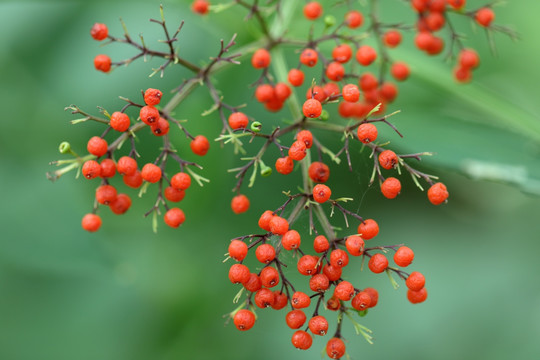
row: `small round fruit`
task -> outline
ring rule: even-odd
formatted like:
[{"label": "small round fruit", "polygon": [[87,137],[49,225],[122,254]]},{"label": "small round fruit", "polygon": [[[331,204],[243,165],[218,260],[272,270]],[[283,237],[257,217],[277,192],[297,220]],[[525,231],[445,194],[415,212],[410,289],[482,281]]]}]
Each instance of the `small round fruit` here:
[{"label": "small round fruit", "polygon": [[291,340],[294,347],[298,348],[296,349],[306,350],[310,348],[312,344],[312,338],[310,334],[302,330],[297,330],[293,335]]},{"label": "small round fruit", "polygon": [[247,255],[248,251],[248,246],[243,241],[237,240],[233,240],[229,245],[228,250],[229,256],[234,259],[238,261],[242,261]]},{"label": "small round fruit", "polygon": [[373,238],[377,235],[379,231],[379,227],[376,221],[372,219],[366,219],[368,220],[364,220],[364,222],[360,223],[357,230],[364,240],[368,240]]},{"label": "small round fruit", "polygon": [[312,181],[319,183],[324,183],[328,180],[330,173],[329,167],[325,164],[324,163],[315,161],[309,166],[308,170],[308,174]]},{"label": "small round fruit", "polygon": [[494,12],[491,8],[485,7],[478,10],[475,15],[475,18],[478,24],[484,27],[489,27],[495,17],[495,13]]},{"label": "small round fruit", "polygon": [[326,352],[330,359],[339,359],[343,357],[345,355],[346,347],[343,341],[339,338],[334,337],[327,342],[326,348]]},{"label": "small round fruit", "polygon": [[200,156],[204,156],[208,152],[210,145],[209,141],[208,140],[205,136],[201,135],[197,135],[190,143],[190,147],[193,153]]},{"label": "small round fruit", "polygon": [[409,289],[407,292],[407,297],[409,301],[413,304],[421,303],[425,301],[427,298],[427,291],[425,287],[417,291],[414,291]]},{"label": "small round fruit", "polygon": [[111,202],[110,201],[109,207],[113,213],[119,215],[123,214],[128,211],[131,206],[132,202],[130,197],[126,194],[118,194],[116,198],[116,199]]},{"label": "small round fruit", "polygon": [[360,141],[365,144],[372,142],[377,139],[378,133],[376,126],[370,123],[363,123],[358,127],[357,134]]},{"label": "small round fruit", "polygon": [[298,329],[303,326],[307,319],[305,314],[302,310],[298,309],[296,309],[287,313],[286,318],[286,322],[288,326],[292,329]]},{"label": "small round fruit", "polygon": [[251,61],[252,65],[255,69],[259,69],[266,68],[270,65],[271,60],[271,56],[267,49],[262,48],[255,51],[255,52],[252,57]]},{"label": "small round fruit", "polygon": [[83,229],[89,232],[96,232],[101,227],[102,221],[100,217],[98,215],[89,213],[84,216],[81,223]]},{"label": "small round fruit", "polygon": [[331,191],[329,187],[323,184],[318,184],[314,186],[313,191],[313,198],[316,202],[321,203],[323,203],[330,199],[331,193]]},{"label": "small round fruit", "polygon": [[316,1],[311,1],[305,5],[303,9],[304,15],[307,19],[312,20],[314,20],[318,18],[322,15],[323,11],[323,9],[320,3]]},{"label": "small round fruit", "polygon": [[111,61],[110,57],[106,55],[100,54],[101,55],[97,55],[94,59],[94,65],[97,70],[101,71],[106,73],[110,71],[112,62]]},{"label": "small round fruit", "polygon": [[358,49],[356,54],[356,58],[359,64],[363,66],[367,66],[374,62],[376,60],[377,56],[377,52],[372,47],[367,45],[363,45]]},{"label": "small round fruit", "polygon": [[381,185],[381,191],[384,196],[389,199],[393,199],[397,197],[401,190],[401,185],[400,181],[396,178],[392,177],[388,177]]},{"label": "small round fruit", "polygon": [[318,315],[311,318],[308,323],[309,328],[311,332],[315,335],[323,336],[327,334],[329,324],[325,317],[320,315]]},{"label": "small round fruit", "polygon": [[185,215],[183,211],[181,209],[177,208],[171,208],[165,213],[164,218],[165,223],[169,226],[173,228],[178,228],[185,220]]},{"label": "small round fruit", "polygon": [[428,198],[431,203],[435,205],[439,205],[446,201],[448,198],[449,194],[446,187],[443,183],[439,182],[440,183],[436,183],[429,188],[427,194]]},{"label": "small round fruit", "polygon": [[87,145],[87,149],[89,153],[96,156],[96,157],[100,157],[106,154],[108,149],[108,146],[107,141],[97,136],[93,136],[88,142]]},{"label": "small round fruit", "polygon": [[250,203],[250,202],[246,195],[240,194],[232,198],[231,205],[232,211],[236,214],[244,213],[245,212],[249,209]]},{"label": "small round fruit", "polygon": [[110,126],[115,130],[120,132],[124,132],[129,129],[130,124],[130,120],[128,115],[124,113],[120,112],[114,112],[111,116],[110,122]]},{"label": "small round fruit", "polygon": [[194,0],[191,6],[192,11],[197,14],[202,15],[206,15],[209,11],[209,2],[206,0]]},{"label": "small round fruit", "polygon": [[413,250],[406,246],[401,246],[396,252],[394,255],[394,261],[398,266],[402,267],[406,267],[411,264],[414,258],[414,254]]},{"label": "small round fruit", "polygon": [[147,105],[152,106],[158,105],[161,101],[162,93],[159,89],[149,88],[145,91],[144,96],[144,100]]},{"label": "small round fruit", "polygon": [[233,130],[242,128],[246,128],[249,122],[248,118],[244,113],[240,112],[234,112],[229,116],[228,121],[229,125]]},{"label": "small round fruit", "polygon": [[415,271],[413,271],[406,280],[406,285],[410,290],[414,291],[418,291],[424,287],[425,285],[425,278],[423,274],[419,272]]},{"label": "small round fruit", "polygon": [[294,168],[293,158],[292,160],[289,156],[285,156],[277,159],[275,165],[276,171],[281,174],[286,175],[292,172]]},{"label": "small round fruit", "polygon": [[159,181],[161,179],[162,173],[162,172],[160,167],[156,165],[151,163],[146,163],[143,167],[141,171],[141,175],[144,180],[151,183],[155,183]]},{"label": "small round fruit", "polygon": [[108,29],[106,25],[101,23],[95,23],[92,27],[90,33],[92,38],[98,41],[101,41],[107,38],[108,34]]},{"label": "small round fruit", "polygon": [[255,316],[252,311],[245,309],[241,309],[235,314],[233,319],[234,323],[238,330],[242,331],[246,331],[250,329],[254,326],[255,320]]},{"label": "small round fruit", "polygon": [[388,265],[388,259],[384,255],[380,253],[375,253],[370,259],[368,263],[368,266],[370,270],[374,273],[381,273],[387,269]]}]

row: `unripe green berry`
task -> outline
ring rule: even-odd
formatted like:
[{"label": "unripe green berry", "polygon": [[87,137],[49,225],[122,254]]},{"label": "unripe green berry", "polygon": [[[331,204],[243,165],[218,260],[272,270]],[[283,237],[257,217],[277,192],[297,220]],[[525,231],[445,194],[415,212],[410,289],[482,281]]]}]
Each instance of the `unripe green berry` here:
[{"label": "unripe green berry", "polygon": [[260,122],[256,121],[251,124],[251,130],[254,132],[260,132],[262,127],[262,124]]},{"label": "unripe green berry", "polygon": [[331,15],[326,15],[324,19],[324,24],[325,22],[326,27],[330,27],[334,26],[336,22],[336,18],[335,17]]},{"label": "unripe green berry", "polygon": [[261,176],[265,177],[270,176],[272,172],[272,168],[269,167],[265,165],[264,164],[261,168],[260,172]]},{"label": "unripe green berry", "polygon": [[59,145],[59,152],[62,154],[66,154],[71,152],[71,150],[70,143],[65,141]]},{"label": "unripe green berry", "polygon": [[327,121],[329,118],[329,112],[326,110],[324,108],[319,118],[320,120]]}]

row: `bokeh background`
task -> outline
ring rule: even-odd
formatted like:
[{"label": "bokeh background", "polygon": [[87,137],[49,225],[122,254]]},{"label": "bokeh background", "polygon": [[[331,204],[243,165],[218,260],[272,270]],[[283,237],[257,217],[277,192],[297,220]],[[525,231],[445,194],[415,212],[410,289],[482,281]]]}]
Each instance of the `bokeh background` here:
[{"label": "bokeh background", "polygon": [[[150,44],[163,36],[147,19],[159,17],[158,1],[19,1],[0,1],[0,99],[2,110],[0,138],[0,360],[277,359],[318,359],[326,341],[316,338],[312,349],[304,353],[293,349],[284,319],[286,311],[258,311],[259,321],[250,332],[240,333],[222,317],[236,306],[231,303],[238,288],[229,283],[223,256],[230,238],[257,231],[256,220],[261,212],[281,205],[280,191],[297,189],[293,179],[276,175],[257,179],[255,187],[244,192],[253,200],[251,212],[234,217],[229,207],[234,181],[225,171],[240,164],[230,149],[213,144],[210,154],[201,161],[211,182],[203,188],[192,187],[182,204],[188,219],[181,229],[173,230],[161,224],[157,236],[151,231],[151,221],[140,216],[153,204],[153,193],[136,200],[128,214],[120,218],[102,210],[103,228],[93,235],[80,230],[80,217],[91,209],[95,184],[69,174],[52,184],[44,175],[55,168],[47,163],[60,158],[56,146],[65,139],[82,154],[87,138],[104,130],[96,124],[69,125],[72,115],[62,109],[72,103],[97,114],[97,105],[113,111],[123,106],[118,96],[136,98],[145,87],[172,89],[188,74],[180,69],[167,69],[164,78],[147,76],[161,63],[151,59],[105,74],[94,71],[92,60],[97,53],[106,53],[117,59],[133,54],[130,48],[119,46],[101,47],[87,35],[94,21],[107,23],[112,34],[121,35],[120,16],[134,37],[141,32]],[[413,74],[390,109],[403,111],[392,120],[406,136],[402,140],[389,131],[382,132],[399,152],[433,151],[437,155],[422,162],[421,169],[440,175],[452,193],[448,205],[434,208],[404,175],[403,193],[395,200],[383,199],[377,187],[367,188],[371,165],[357,150],[354,155],[355,169],[351,174],[342,166],[333,166],[331,179],[336,195],[354,197],[352,206],[364,216],[377,219],[382,228],[376,244],[406,243],[416,251],[414,268],[426,274],[429,297],[426,303],[414,306],[407,302],[404,286],[394,291],[387,278],[360,271],[359,263],[348,268],[346,277],[361,287],[373,286],[380,289],[380,304],[361,321],[374,332],[375,345],[369,345],[346,323],[344,330],[351,359],[532,359],[540,356],[540,291],[538,255],[540,251],[540,113],[538,82],[540,47],[537,37],[540,2],[521,0],[497,8],[497,24],[511,24],[522,36],[517,43],[497,34],[498,57],[491,56],[484,33],[467,22],[458,22],[470,46],[477,48],[483,61],[472,84],[460,86],[452,82],[451,65],[439,57],[429,58],[412,48],[412,37],[391,54],[412,64]],[[173,28],[183,19],[186,23],[179,42],[181,55],[199,64],[217,52],[217,41],[238,32],[240,44],[257,36],[256,27],[241,22],[247,12],[238,8],[200,19],[189,11],[189,1],[164,1],[166,19]],[[248,85],[258,77],[256,71],[232,69],[215,78],[230,103],[247,102],[251,113],[270,122],[287,119],[287,110],[269,116],[254,102]],[[197,91],[175,114],[187,120],[191,130],[213,137],[220,131],[215,116],[199,116],[210,104],[206,91]],[[407,5],[400,1],[385,1],[381,12],[387,21],[413,21]],[[158,153],[158,143],[148,136],[138,147],[150,160]],[[294,36],[305,36],[309,25],[299,14],[289,29]],[[174,137],[180,152],[188,152],[187,142],[179,136]],[[339,143],[328,138],[330,148],[339,149]],[[484,2],[470,0],[472,9]],[[289,60],[297,56],[289,49]]]}]

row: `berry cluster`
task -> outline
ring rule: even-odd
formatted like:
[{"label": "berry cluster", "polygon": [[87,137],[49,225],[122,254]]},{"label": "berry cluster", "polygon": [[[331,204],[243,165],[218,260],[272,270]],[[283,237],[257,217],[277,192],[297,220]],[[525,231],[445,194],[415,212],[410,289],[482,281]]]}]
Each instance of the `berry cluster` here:
[{"label": "berry cluster", "polygon": [[[353,323],[357,332],[371,342],[371,331],[357,322],[355,316],[363,316],[379,302],[378,290],[348,282],[344,269],[357,258],[374,274],[386,273],[396,289],[395,275],[406,283],[408,300],[414,304],[426,301],[425,277],[419,272],[402,270],[413,262],[414,252],[403,244],[365,246],[378,240],[379,226],[374,219],[365,219],[344,204],[354,199],[336,196],[342,189],[333,188],[330,179],[332,164],[339,165],[344,156],[351,172],[363,159],[355,154],[367,148],[373,165],[370,186],[377,178],[383,198],[394,199],[402,192],[401,174],[408,173],[421,190],[428,184],[427,198],[434,205],[444,204],[449,196],[446,186],[434,177],[415,168],[409,163],[433,154],[426,152],[401,154],[388,146],[389,142],[379,137],[380,126],[388,126],[400,137],[404,137],[388,119],[399,112],[387,113],[399,93],[397,83],[410,78],[411,70],[405,61],[392,59],[390,50],[403,45],[403,31],[416,31],[415,45],[429,55],[440,54],[445,48],[457,64],[454,76],[458,82],[467,82],[480,62],[476,51],[464,47],[449,15],[468,16],[487,31],[513,32],[493,23],[494,15],[490,5],[472,11],[465,11],[465,0],[411,0],[411,8],[419,20],[413,25],[385,23],[379,15],[378,0],[371,0],[369,9],[350,2],[340,2],[334,10],[342,20],[327,14],[318,1],[306,2],[301,12],[309,26],[305,39],[289,38],[285,26],[281,12],[295,12],[296,2],[271,0],[263,8],[258,1],[236,1],[227,6],[212,6],[205,0],[192,2],[192,11],[201,15],[233,8],[237,11],[245,10],[261,30],[263,39],[228,54],[236,44],[236,35],[227,43],[221,40],[219,52],[204,65],[195,65],[200,59],[187,60],[174,47],[184,23],[171,36],[161,8],[161,20],[150,19],[163,28],[165,50],[150,49],[143,40],[135,42],[126,31],[122,37],[111,36],[106,25],[97,23],[91,28],[91,36],[98,41],[128,44],[136,50],[136,55],[114,63],[106,54],[94,58],[95,69],[104,73],[148,55],[165,61],[152,74],[163,73],[168,67],[179,66],[192,72],[165,102],[162,90],[149,88],[142,93],[143,103],[122,98],[126,105],[111,114],[102,108],[103,117],[91,115],[74,105],[66,108],[84,117],[71,122],[95,121],[106,126],[105,132],[88,140],[88,155],[78,156],[66,142],[60,145],[60,152],[75,158],[56,162],[64,167],[48,175],[54,180],[71,170],[79,169],[86,179],[99,178],[93,210],[83,218],[82,229],[93,232],[101,227],[100,205],[107,205],[114,214],[124,214],[131,206],[131,196],[117,192],[118,185],[112,183],[117,172],[128,187],[137,188],[142,196],[153,183],[158,187],[157,198],[146,215],[153,214],[155,229],[158,214],[164,209],[164,223],[177,228],[185,221],[184,211],[168,204],[182,201],[193,179],[200,185],[207,180],[193,170],[203,168],[179,153],[169,139],[171,124],[188,138],[193,155],[205,156],[211,145],[204,135],[193,136],[171,113],[199,86],[205,87],[212,101],[205,115],[223,125],[215,141],[232,146],[235,153],[242,153],[243,165],[229,170],[237,179],[231,204],[232,211],[238,215],[249,210],[251,200],[242,192],[254,186],[257,176],[271,176],[273,167],[279,175],[276,181],[288,181],[284,187],[300,189],[298,193],[284,192],[286,200],[278,209],[264,211],[257,224],[264,232],[236,237],[228,245],[228,258],[236,262],[229,269],[229,280],[243,286],[234,301],[245,297],[229,315],[238,329],[244,331],[254,327],[257,308],[290,309],[285,318],[287,326],[294,330],[291,340],[294,347],[307,350],[313,343],[313,335],[325,337],[336,322],[334,334],[326,343],[326,354],[334,360],[345,356],[346,349],[341,330],[345,316]],[[217,88],[212,74],[233,66],[252,66],[260,75],[252,84],[254,99],[270,113],[263,121],[252,115],[250,106],[228,103],[227,95]],[[135,134],[148,127],[149,138],[158,137],[161,141],[160,151],[152,162],[141,161],[135,145]],[[343,215],[347,229],[340,235],[331,218],[335,210]],[[297,285],[283,270],[289,266],[296,268],[306,281]],[[322,141],[333,135],[342,142],[335,152]],[[260,149],[249,157],[243,144],[246,139]],[[256,266],[245,265],[251,249],[257,261]],[[348,230],[350,217],[358,224],[355,232]],[[449,46],[445,45],[442,29],[449,30]],[[120,153],[123,143],[131,143],[127,153]],[[302,222],[306,222],[309,234],[302,234]],[[291,112],[283,113],[285,102]],[[285,62],[295,54],[293,64]],[[280,155],[271,155],[270,147]],[[303,96],[298,102],[297,91]]]}]

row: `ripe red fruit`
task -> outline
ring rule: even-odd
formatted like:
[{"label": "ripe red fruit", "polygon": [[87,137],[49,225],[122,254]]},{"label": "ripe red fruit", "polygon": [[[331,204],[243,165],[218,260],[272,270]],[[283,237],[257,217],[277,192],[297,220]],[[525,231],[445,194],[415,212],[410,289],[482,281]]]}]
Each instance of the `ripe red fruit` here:
[{"label": "ripe red fruit", "polygon": [[276,215],[277,216],[273,216],[269,223],[269,227],[271,232],[277,235],[284,235],[289,229],[289,225],[286,219]]},{"label": "ripe red fruit", "polygon": [[432,12],[443,12],[446,10],[446,6],[447,0],[431,0],[429,4],[429,11]]},{"label": "ripe red fruit", "polygon": [[345,75],[345,69],[341,63],[337,62],[332,62],[327,66],[326,71],[326,75],[330,80],[334,81],[338,81],[342,80]]},{"label": "ripe red fruit", "polygon": [[384,82],[381,86],[379,90],[379,96],[383,101],[387,103],[391,103],[394,101],[398,94],[398,90],[396,86],[393,83],[389,82]]},{"label": "ripe red fruit", "polygon": [[318,259],[317,257],[310,255],[304,255],[298,260],[297,267],[298,271],[303,275],[310,276],[308,275],[313,275],[317,273]]},{"label": "ripe red fruit", "polygon": [[274,299],[274,303],[270,306],[275,310],[279,310],[283,308],[287,305],[288,301],[288,299],[287,295],[279,290],[275,290],[274,292],[273,290]]},{"label": "ripe red fruit", "polygon": [[117,198],[117,191],[113,186],[109,185],[101,185],[96,189],[96,193],[95,195],[97,202],[104,205],[108,205],[112,202]]},{"label": "ripe red fruit", "polygon": [[356,85],[352,84],[348,84],[343,87],[342,92],[343,99],[348,102],[356,102],[359,100],[360,96],[360,91]]},{"label": "ripe red fruit", "polygon": [[371,298],[371,302],[369,306],[370,307],[374,307],[377,305],[379,296],[378,292],[376,289],[369,287],[367,289],[366,287],[363,291],[369,294]]},{"label": "ripe red fruit", "polygon": [[304,80],[304,74],[301,70],[297,69],[291,69],[288,74],[288,80],[291,85],[297,87],[302,85]]},{"label": "ripe red fruit", "polygon": [[98,41],[101,41],[107,38],[108,34],[108,28],[105,24],[99,23],[95,23],[92,27],[90,33],[92,38]]},{"label": "ripe red fruit", "polygon": [[358,63],[364,66],[367,66],[374,62],[377,57],[377,55],[376,51],[372,47],[367,45],[363,45],[357,50],[356,57]]},{"label": "ripe red fruit", "polygon": [[145,106],[143,107],[142,107],[139,113],[140,118],[145,124],[150,125],[154,124],[155,123],[160,119],[160,115],[158,110],[155,107],[151,106]]},{"label": "ripe red fruit", "polygon": [[359,256],[363,254],[365,243],[363,239],[360,236],[354,235],[347,237],[345,244],[346,247],[348,252],[353,256]]},{"label": "ripe red fruit", "polygon": [[247,127],[247,126],[249,122],[248,118],[244,113],[240,112],[234,112],[229,116],[228,121],[229,125],[233,130]]},{"label": "ripe red fruit", "polygon": [[291,250],[299,248],[301,243],[301,238],[299,233],[295,230],[288,230],[282,237],[281,241],[283,248],[287,250]]},{"label": "ripe red fruit", "polygon": [[110,122],[110,126],[115,130],[121,132],[123,132],[129,129],[130,124],[130,120],[128,115],[124,113],[120,112],[115,112],[111,115]]},{"label": "ripe red fruit", "polygon": [[245,283],[243,285],[246,290],[251,292],[255,292],[262,288],[262,284],[260,278],[257,274],[251,272],[249,280]]},{"label": "ripe red fruit", "polygon": [[403,62],[396,62],[392,65],[391,69],[391,73],[394,78],[398,81],[402,81],[406,80],[409,76],[410,74],[410,70],[407,64]]},{"label": "ripe red fruit", "polygon": [[87,149],[89,153],[98,157],[100,157],[106,154],[108,149],[108,146],[107,141],[97,136],[93,136],[88,142],[87,145]]},{"label": "ripe red fruit", "polygon": [[255,52],[252,57],[251,61],[252,65],[255,69],[267,68],[270,64],[271,60],[271,56],[267,49],[262,48],[255,51]]},{"label": "ripe red fruit", "polygon": [[365,310],[371,306],[371,298],[370,294],[364,291],[361,291],[352,299],[351,304],[356,310],[361,311]]},{"label": "ripe red fruit", "polygon": [[312,343],[312,337],[306,332],[302,330],[297,330],[293,335],[291,340],[294,347],[298,349],[305,350],[309,349],[311,347]]},{"label": "ripe red fruit", "polygon": [[294,164],[292,159],[288,156],[280,158],[279,157],[276,161],[275,165],[276,171],[280,173],[281,174],[286,175],[292,172],[294,168]]},{"label": "ripe red fruit", "polygon": [[127,174],[123,176],[123,180],[126,185],[133,188],[137,188],[141,186],[143,182],[143,179],[140,171],[136,170],[133,174],[129,175],[127,175]]},{"label": "ripe red fruit", "polygon": [[304,15],[308,20],[314,20],[318,18],[322,15],[323,11],[323,9],[320,3],[316,1],[313,1],[306,4],[303,9]]},{"label": "ripe red fruit", "polygon": [[206,0],[197,0],[193,1],[191,8],[193,12],[198,14],[203,15],[207,14],[209,10],[209,2]]},{"label": "ripe red fruit", "polygon": [[245,212],[249,209],[250,203],[249,199],[245,196],[245,195],[241,194],[236,196],[232,198],[231,205],[232,211],[236,214],[244,213]]},{"label": "ripe red fruit", "polygon": [[491,8],[485,7],[478,10],[475,15],[475,18],[478,24],[484,27],[489,27],[495,17],[495,13],[494,12]]},{"label": "ripe red fruit", "polygon": [[241,283],[242,284],[247,283],[247,282],[250,278],[250,274],[249,270],[247,266],[242,264],[234,264],[230,267],[229,272],[229,278],[232,283],[235,284]]},{"label": "ripe red fruit", "polygon": [[439,205],[446,201],[449,195],[449,194],[446,187],[443,183],[439,182],[440,183],[436,183],[429,188],[427,194],[428,198],[431,203],[435,205]]},{"label": "ripe red fruit", "polygon": [[276,84],[274,88],[274,92],[275,96],[278,101],[283,102],[292,94],[292,91],[288,85],[282,82],[280,82]]},{"label": "ripe red fruit", "polygon": [[329,280],[327,276],[323,274],[316,274],[310,278],[309,285],[311,290],[317,292],[322,292],[326,291],[329,287]]},{"label": "ripe red fruit", "polygon": [[269,101],[273,99],[275,95],[274,92],[274,88],[269,84],[261,84],[256,88],[255,93],[255,98],[260,102],[264,103]]},{"label": "ripe red fruit", "polygon": [[425,285],[425,278],[423,274],[419,272],[415,271],[413,271],[406,280],[406,285],[410,290],[414,291],[418,291],[424,287]]},{"label": "ripe red fruit", "polygon": [[94,59],[94,65],[97,70],[101,71],[106,73],[110,71],[111,67],[111,61],[110,57],[106,55],[100,54],[101,55],[97,55]]},{"label": "ripe red fruit", "polygon": [[275,258],[276,252],[274,248],[271,244],[261,244],[256,248],[256,252],[255,252],[257,260],[261,262],[267,264],[271,262]]},{"label": "ripe red fruit", "polygon": [[345,354],[346,348],[344,342],[339,338],[334,337],[327,342],[326,349],[327,355],[332,359],[337,359],[342,358]]},{"label": "ripe red fruit", "polygon": [[428,5],[430,0],[412,0],[411,4],[414,10],[415,10],[420,13],[421,13],[427,10],[428,9]]},{"label": "ripe red fruit", "polygon": [[82,173],[84,177],[88,179],[92,179],[101,175],[102,170],[100,165],[97,161],[93,160],[88,160],[83,164],[82,169]]},{"label": "ripe red fruit", "polygon": [[260,276],[261,284],[266,287],[269,288],[273,287],[279,284],[279,280],[280,280],[278,271],[275,268],[268,266],[261,270]]},{"label": "ripe red fruit", "polygon": [[371,271],[375,273],[381,273],[387,269],[388,265],[388,261],[386,257],[382,254],[380,253],[375,253],[370,259],[368,263],[368,266]]},{"label": "ripe red fruit", "polygon": [[183,211],[181,209],[177,208],[171,208],[165,213],[164,218],[164,220],[167,225],[173,228],[176,228],[180,226],[185,220],[185,215]]},{"label": "ripe red fruit", "polygon": [[306,147],[307,148],[311,148],[311,147],[313,143],[313,137],[312,133],[308,130],[302,130],[296,135],[296,139],[305,143]]},{"label": "ripe red fruit", "polygon": [[351,10],[345,14],[345,23],[349,28],[353,29],[359,27],[363,24],[363,16],[361,12],[355,10]]},{"label": "ripe red fruit", "polygon": [[316,99],[309,99],[304,102],[302,110],[304,115],[309,118],[317,118],[321,115],[322,111],[322,106],[320,102]]},{"label": "ripe red fruit", "polygon": [[159,181],[161,179],[162,173],[161,168],[151,163],[146,163],[143,167],[141,171],[141,175],[143,179],[143,180],[147,181],[151,183],[155,183]]},{"label": "ripe red fruit", "polygon": [[171,186],[174,186],[173,187],[181,190],[185,190],[189,188],[191,184],[191,178],[189,174],[183,172],[179,172],[174,175],[171,179]]},{"label": "ripe red fruit", "polygon": [[447,0],[447,3],[452,7],[457,10],[463,8],[466,2],[466,0]]},{"label": "ripe red fruit", "polygon": [[396,166],[398,162],[398,158],[396,154],[391,150],[385,150],[380,153],[378,158],[379,162],[380,165],[385,169],[391,169],[395,167]]},{"label": "ripe red fruit", "polygon": [[328,96],[327,95],[323,88],[319,86],[312,86],[314,87],[310,87],[306,93],[306,100],[312,99],[312,98],[319,101],[320,102],[324,101]]},{"label": "ripe red fruit", "polygon": [[144,96],[144,100],[146,104],[150,106],[154,106],[160,103],[162,95],[162,92],[157,89],[149,88],[145,91]]},{"label": "ripe red fruit", "polygon": [[300,56],[300,62],[305,65],[309,67],[312,67],[316,65],[318,61],[318,55],[317,53],[314,49],[308,48],[304,50],[303,51]]},{"label": "ripe red fruit", "polygon": [[459,66],[454,69],[454,77],[458,82],[463,83],[468,83],[472,78],[472,73],[471,68],[460,66]]},{"label": "ripe red fruit", "polygon": [[313,191],[313,198],[316,202],[321,203],[323,203],[330,199],[331,193],[331,191],[329,187],[323,184],[318,184],[314,186]]},{"label": "ripe red fruit", "polygon": [[170,126],[169,122],[165,119],[161,117],[157,120],[158,121],[150,125],[152,133],[157,136],[163,136],[167,134],[169,132]]},{"label": "ripe red fruit", "polygon": [[330,282],[331,281],[338,281],[342,274],[342,268],[337,266],[334,266],[327,264],[323,267],[323,274],[326,275]]},{"label": "ripe red fruit", "polygon": [[376,126],[370,123],[363,123],[358,127],[357,132],[358,137],[361,142],[365,144],[372,142],[377,139],[378,132]]},{"label": "ripe red fruit", "polygon": [[237,329],[241,331],[246,331],[250,329],[254,326],[255,320],[255,315],[250,310],[244,309],[240,309],[234,316],[233,321]]},{"label": "ripe red fruit", "polygon": [[379,227],[376,221],[372,219],[368,219],[361,223],[360,223],[357,230],[364,240],[368,240],[371,239],[377,235],[379,231]]},{"label": "ripe red fruit", "polygon": [[339,299],[343,301],[347,301],[351,299],[354,296],[355,290],[353,286],[350,282],[346,281],[342,281],[337,285],[336,286],[334,292],[334,296]]},{"label": "ripe red fruit", "polygon": [[272,306],[274,303],[274,295],[272,291],[266,288],[262,288],[256,292],[254,299],[256,306],[260,308],[264,308]]},{"label": "ripe red fruit", "polygon": [[326,334],[328,330],[328,322],[325,317],[318,315],[319,316],[315,316],[310,319],[308,325],[310,330],[313,334],[322,336],[326,335]]},{"label": "ripe red fruit", "polygon": [[415,43],[418,49],[426,51],[431,45],[434,37],[433,33],[432,35],[429,31],[421,31],[416,35],[415,39]]},{"label": "ripe red fruit", "polygon": [[378,86],[378,81],[376,76],[369,72],[365,72],[360,76],[359,83],[360,88],[365,92],[376,89]]},{"label": "ripe red fruit", "polygon": [[287,313],[286,318],[286,322],[288,326],[292,329],[297,329],[303,326],[306,320],[306,316],[304,312],[298,308]]},{"label": "ripe red fruit", "polygon": [[131,206],[132,202],[130,197],[126,194],[118,194],[116,198],[116,199],[111,202],[110,201],[109,207],[114,214],[120,215],[125,213]]},{"label": "ripe red fruit", "polygon": [[349,259],[347,254],[348,253],[341,249],[334,249],[330,254],[330,265],[334,267],[342,268],[348,265]]},{"label": "ripe red fruit", "polygon": [[89,213],[84,216],[81,223],[83,229],[89,232],[94,232],[98,230],[101,226],[102,222],[100,217],[98,215]]},{"label": "ripe red fruit", "polygon": [[116,173],[116,166],[115,162],[111,159],[105,159],[100,162],[101,172],[100,176],[103,178],[109,178],[113,177]]},{"label": "ripe red fruit", "polygon": [[333,82],[329,82],[324,85],[323,90],[325,97],[326,98],[340,94],[340,89],[339,85]]},{"label": "ripe red fruit", "polygon": [[406,267],[411,264],[414,258],[414,253],[409,247],[405,246],[401,246],[396,252],[394,255],[394,261],[398,266],[402,267]]},{"label": "ripe red fruit", "polygon": [[394,199],[400,193],[401,189],[401,185],[400,181],[396,178],[392,177],[388,177],[381,185],[381,191],[384,196],[389,199]]},{"label": "ripe red fruit", "polygon": [[309,176],[313,182],[323,183],[327,181],[329,177],[330,173],[329,167],[325,164],[321,162],[314,162],[309,166],[308,171]]},{"label": "ripe red fruit", "polygon": [[427,298],[427,291],[424,287],[417,291],[414,291],[409,289],[407,292],[407,297],[410,302],[414,304],[420,303],[425,301]]},{"label": "ripe red fruit", "polygon": [[328,250],[329,248],[329,243],[327,239],[324,235],[318,235],[314,240],[313,246],[315,251],[318,253],[322,253]]},{"label": "ripe red fruit", "polygon": [[302,160],[306,155],[306,147],[305,142],[298,140],[293,143],[289,149],[288,154],[290,159],[298,161]]},{"label": "ripe red fruit", "polygon": [[311,299],[306,293],[298,291],[293,294],[293,295],[291,299],[291,303],[293,307],[297,309],[310,307]]},{"label": "ripe red fruit", "polygon": [[118,160],[117,167],[118,172],[123,175],[133,175],[137,170],[137,164],[136,160],[131,157],[127,156],[123,156]]},{"label": "ripe red fruit", "polygon": [[445,23],[445,19],[444,15],[440,12],[438,12],[430,11],[424,18],[425,23],[430,31],[437,31],[441,29],[444,25]]},{"label": "ripe red fruit", "polygon": [[334,296],[332,296],[327,302],[326,306],[328,310],[335,311],[339,310],[341,306],[341,303],[339,299],[338,299]]},{"label": "ripe red fruit", "polygon": [[205,136],[201,135],[197,135],[190,143],[190,147],[193,153],[200,156],[204,156],[208,152],[210,145],[208,140]]},{"label": "ripe red fruit", "polygon": [[340,45],[335,47],[332,52],[332,58],[337,62],[341,63],[345,63],[349,61],[351,59],[352,55],[352,50],[350,46],[346,44],[342,44]]},{"label": "ripe red fruit", "polygon": [[480,61],[477,52],[473,49],[462,49],[459,54],[458,59],[458,61],[461,66],[461,67],[474,69],[478,66]]},{"label": "ripe red fruit", "polygon": [[242,261],[247,255],[248,251],[248,247],[243,241],[237,240],[233,240],[229,245],[228,250],[229,256],[234,259],[238,261]]},{"label": "ripe red fruit", "polygon": [[397,30],[388,30],[383,36],[383,41],[386,46],[391,48],[395,48],[396,47],[401,43],[402,37],[401,33]]},{"label": "ripe red fruit", "polygon": [[266,231],[270,231],[270,222],[275,215],[274,215],[272,211],[268,210],[266,210],[260,217],[258,221],[258,224],[262,229]]}]

